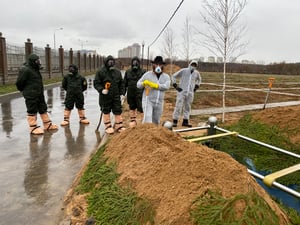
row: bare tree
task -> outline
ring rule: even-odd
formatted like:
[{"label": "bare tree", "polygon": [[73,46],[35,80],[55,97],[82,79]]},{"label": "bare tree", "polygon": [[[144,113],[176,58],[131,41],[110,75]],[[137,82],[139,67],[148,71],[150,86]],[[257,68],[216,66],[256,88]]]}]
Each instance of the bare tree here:
[{"label": "bare tree", "polygon": [[182,53],[184,60],[186,60],[188,64],[190,60],[193,55],[194,51],[193,45],[194,45],[193,32],[192,26],[190,22],[190,18],[188,17],[186,17],[186,19],[184,23],[184,26],[182,30],[183,44],[183,49]]},{"label": "bare tree", "polygon": [[175,47],[174,38],[175,38],[173,30],[171,28],[167,28],[164,32],[163,41],[163,46],[162,51],[165,56],[170,60],[170,66],[171,68],[170,75],[172,74],[173,60],[175,52]]},{"label": "bare tree", "polygon": [[247,0],[203,0],[203,9],[200,13],[203,20],[205,26],[203,31],[198,31],[203,39],[201,42],[203,46],[216,56],[221,55],[223,58],[223,77],[222,100],[223,110],[222,121],[225,122],[225,98],[226,76],[226,64],[229,60],[227,59],[236,59],[240,56],[245,53],[245,49],[247,45],[247,42],[242,42],[242,39],[245,34],[246,30],[246,26],[239,21],[241,14],[247,3]]}]

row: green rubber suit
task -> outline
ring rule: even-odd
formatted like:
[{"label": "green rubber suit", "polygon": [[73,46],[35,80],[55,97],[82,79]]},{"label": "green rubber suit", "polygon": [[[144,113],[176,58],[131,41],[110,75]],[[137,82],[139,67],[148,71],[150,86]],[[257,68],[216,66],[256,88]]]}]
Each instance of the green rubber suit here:
[{"label": "green rubber suit", "polygon": [[47,105],[45,101],[44,93],[43,80],[42,76],[40,72],[41,66],[41,62],[39,58],[36,54],[32,54],[28,56],[27,61],[23,65],[19,72],[17,80],[15,84],[18,90],[21,91],[24,97],[27,110],[27,119],[29,126],[29,130],[31,134],[43,134],[44,132],[37,124],[37,113],[39,113],[44,125],[44,130],[57,130],[57,125],[53,124],[48,115],[47,110]]},{"label": "green rubber suit", "polygon": [[70,116],[71,112],[74,107],[74,103],[78,111],[79,119],[80,123],[85,124],[89,124],[89,122],[85,116],[84,101],[84,97],[83,92],[88,89],[87,88],[87,83],[86,78],[79,74],[78,72],[78,68],[76,65],[72,64],[70,65],[69,66],[69,73],[63,78],[62,85],[63,88],[66,92],[65,104],[64,117],[64,121],[61,122],[61,126],[64,126],[69,125],[70,121]]}]

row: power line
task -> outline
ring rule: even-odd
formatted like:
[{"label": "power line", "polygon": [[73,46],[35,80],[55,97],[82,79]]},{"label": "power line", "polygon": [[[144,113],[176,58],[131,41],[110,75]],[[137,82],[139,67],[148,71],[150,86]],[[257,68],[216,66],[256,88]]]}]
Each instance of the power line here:
[{"label": "power line", "polygon": [[182,0],[178,6],[177,6],[176,10],[175,10],[170,18],[166,24],[155,39],[154,40],[148,47],[148,48],[154,44],[166,28],[172,19],[175,15],[178,10],[181,6],[184,1],[185,0]]}]

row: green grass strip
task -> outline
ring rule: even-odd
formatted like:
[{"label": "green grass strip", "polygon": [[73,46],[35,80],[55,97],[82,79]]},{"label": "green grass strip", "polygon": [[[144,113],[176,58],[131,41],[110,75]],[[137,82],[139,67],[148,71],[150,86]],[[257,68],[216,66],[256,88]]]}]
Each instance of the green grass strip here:
[{"label": "green grass strip", "polygon": [[266,224],[271,225],[279,225],[279,219],[278,217],[265,201],[264,199],[259,196],[256,192],[252,191],[246,194],[239,194],[227,199],[223,197],[220,192],[208,190],[208,191],[196,199],[193,204],[193,208],[191,212],[191,216],[193,219],[196,225],[264,225]]},{"label": "green grass strip", "polygon": [[105,149],[105,145],[95,153],[81,179],[77,189],[81,193],[90,193],[88,200],[88,215],[96,220],[97,224],[106,225],[126,225],[130,224],[131,225],[154,224],[155,211],[152,206],[149,200],[140,197],[129,187],[122,187],[116,182],[119,176],[116,172],[116,165],[113,163],[108,163],[106,158],[102,155]]}]

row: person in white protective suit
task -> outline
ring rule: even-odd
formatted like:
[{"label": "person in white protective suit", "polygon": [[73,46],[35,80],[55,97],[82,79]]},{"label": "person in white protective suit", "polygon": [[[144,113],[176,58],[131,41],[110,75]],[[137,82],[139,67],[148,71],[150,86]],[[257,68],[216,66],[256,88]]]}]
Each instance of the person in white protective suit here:
[{"label": "person in white protective suit", "polygon": [[[173,113],[173,127],[177,127],[178,120],[179,120],[183,110],[183,117],[182,126],[191,127],[193,126],[189,122],[191,107],[194,97],[194,92],[200,87],[201,81],[201,77],[200,73],[196,69],[198,65],[197,60],[192,60],[187,68],[183,68],[172,75],[172,79],[173,87],[177,90],[176,104]],[[179,82],[177,85],[177,80]]]},{"label": "person in white protective suit", "polygon": [[152,71],[147,72],[139,79],[137,83],[137,88],[144,89],[142,99],[142,105],[144,114],[143,123],[149,123],[160,124],[160,120],[163,110],[164,99],[165,91],[169,89],[171,81],[169,75],[163,72],[163,68],[165,64],[161,56],[156,56],[152,64]]}]

